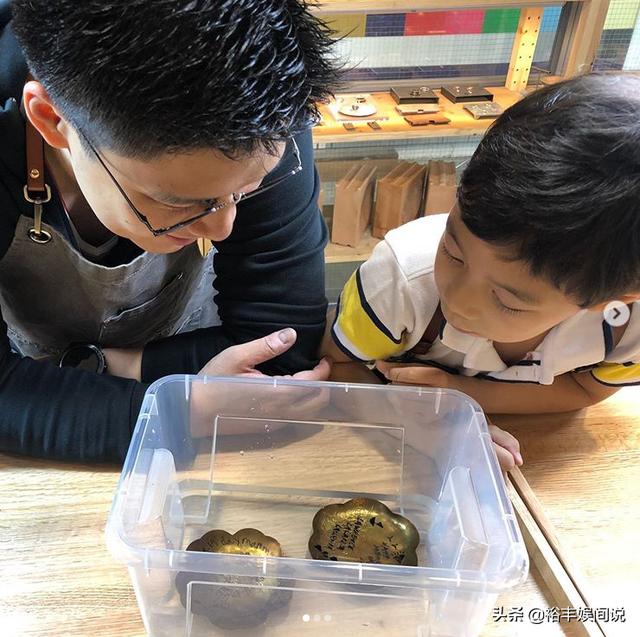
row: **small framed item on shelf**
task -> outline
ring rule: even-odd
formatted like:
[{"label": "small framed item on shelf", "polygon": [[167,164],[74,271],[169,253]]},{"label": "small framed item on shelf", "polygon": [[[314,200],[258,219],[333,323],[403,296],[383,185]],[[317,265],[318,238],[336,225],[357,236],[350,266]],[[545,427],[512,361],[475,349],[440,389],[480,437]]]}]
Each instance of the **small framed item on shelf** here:
[{"label": "small framed item on shelf", "polygon": [[437,113],[439,112],[440,108],[438,104],[422,103],[417,103],[415,104],[400,104],[395,107],[396,111],[402,115],[413,115]]},{"label": "small framed item on shelf", "polygon": [[468,104],[464,106],[464,109],[470,113],[476,120],[483,119],[492,119],[496,118],[504,112],[504,109],[498,104],[494,102],[485,102],[487,103],[473,104]]},{"label": "small framed item on shelf", "polygon": [[393,87],[390,89],[390,93],[395,102],[399,104],[410,104],[414,103],[422,104],[429,103],[438,104],[439,98],[428,86],[410,86],[408,87]]},{"label": "small framed item on shelf", "polygon": [[441,90],[443,95],[452,102],[456,103],[465,102],[488,102],[493,101],[493,94],[483,87],[478,85],[451,85],[443,86]]},{"label": "small framed item on shelf", "polygon": [[422,115],[408,115],[404,117],[405,121],[412,126],[445,125],[451,122],[451,120],[443,115],[435,114],[426,114]]}]

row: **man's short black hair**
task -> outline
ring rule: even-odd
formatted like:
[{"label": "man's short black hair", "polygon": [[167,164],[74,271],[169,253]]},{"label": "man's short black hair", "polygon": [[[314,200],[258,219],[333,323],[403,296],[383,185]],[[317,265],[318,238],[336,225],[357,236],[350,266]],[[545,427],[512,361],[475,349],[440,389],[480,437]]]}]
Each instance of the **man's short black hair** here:
[{"label": "man's short black hair", "polygon": [[315,103],[329,96],[336,74],[329,54],[332,41],[330,31],[309,13],[309,4],[302,0],[13,0],[13,30],[23,49],[30,69],[71,124],[81,128],[95,144],[126,156],[149,157],[165,152],[213,148],[230,155],[248,153],[298,133],[310,125],[317,115]]},{"label": "man's short black hair", "polygon": [[483,139],[463,173],[458,193],[461,218],[474,235],[490,243],[512,249],[514,258],[527,262],[533,275],[543,277],[584,308],[631,293],[640,292],[640,77],[591,74],[546,87],[529,95],[509,109],[498,119]]}]

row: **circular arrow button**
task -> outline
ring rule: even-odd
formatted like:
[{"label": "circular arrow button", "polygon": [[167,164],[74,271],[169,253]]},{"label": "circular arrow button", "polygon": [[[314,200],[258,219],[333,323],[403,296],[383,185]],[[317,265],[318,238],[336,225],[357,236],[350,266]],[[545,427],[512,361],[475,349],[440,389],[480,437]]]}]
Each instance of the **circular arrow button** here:
[{"label": "circular arrow button", "polygon": [[628,306],[624,303],[620,301],[613,301],[606,306],[603,313],[605,322],[614,327],[620,327],[626,324],[630,318],[630,311]]}]

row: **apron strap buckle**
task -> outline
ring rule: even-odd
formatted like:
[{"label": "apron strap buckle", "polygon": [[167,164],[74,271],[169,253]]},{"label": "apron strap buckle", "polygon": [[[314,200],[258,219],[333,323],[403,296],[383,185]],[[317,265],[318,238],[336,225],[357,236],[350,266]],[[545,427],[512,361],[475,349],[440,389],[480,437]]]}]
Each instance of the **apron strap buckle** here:
[{"label": "apron strap buckle", "polygon": [[43,204],[51,201],[51,189],[45,182],[44,187],[44,196],[42,193],[32,197],[26,184],[23,189],[23,195],[26,201],[33,204],[34,208],[34,223],[33,227],[29,229],[28,234],[29,238],[34,242],[40,244],[45,244],[52,240],[52,234],[42,228],[42,218]]},{"label": "apron strap buckle", "polygon": [[24,186],[23,191],[23,195],[26,201],[30,203],[41,205],[50,201],[52,195],[50,186],[45,183],[44,186],[44,196],[40,194],[33,197],[31,195],[29,189],[27,185]]}]

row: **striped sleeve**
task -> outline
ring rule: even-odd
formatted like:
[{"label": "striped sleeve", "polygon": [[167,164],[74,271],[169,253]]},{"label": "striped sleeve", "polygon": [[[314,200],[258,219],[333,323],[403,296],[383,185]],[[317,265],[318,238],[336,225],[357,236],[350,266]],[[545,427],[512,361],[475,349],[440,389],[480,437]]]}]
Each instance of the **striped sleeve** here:
[{"label": "striped sleeve", "polygon": [[383,241],[378,244],[371,258],[366,262],[350,277],[341,294],[332,331],[333,340],[339,348],[351,358],[362,361],[371,361],[388,358],[406,350],[405,337],[413,327],[413,307],[406,277],[387,242]]},{"label": "striped sleeve", "polygon": [[600,383],[610,386],[617,386],[640,385],[640,363],[629,362],[627,363],[617,363],[603,362],[596,366],[591,372],[592,376]]}]

